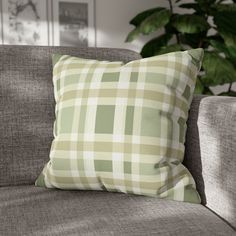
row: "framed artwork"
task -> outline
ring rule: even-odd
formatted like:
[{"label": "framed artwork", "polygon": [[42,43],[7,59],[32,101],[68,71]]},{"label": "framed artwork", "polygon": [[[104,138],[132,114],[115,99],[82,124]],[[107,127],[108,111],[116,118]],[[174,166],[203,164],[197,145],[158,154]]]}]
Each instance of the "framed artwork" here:
[{"label": "framed artwork", "polygon": [[0,19],[0,44],[4,43],[3,42],[2,40],[3,36],[3,32],[2,29],[3,31],[2,24],[2,3],[0,0],[0,10],[1,14]]},{"label": "framed artwork", "polygon": [[58,46],[62,46],[89,47],[95,46],[95,38],[94,15],[94,0],[52,0],[52,15],[53,45]]},{"label": "framed artwork", "polygon": [[2,27],[3,25],[2,34],[2,44],[29,45],[48,45],[49,43],[48,12],[47,14],[48,4],[48,0],[2,0]]}]

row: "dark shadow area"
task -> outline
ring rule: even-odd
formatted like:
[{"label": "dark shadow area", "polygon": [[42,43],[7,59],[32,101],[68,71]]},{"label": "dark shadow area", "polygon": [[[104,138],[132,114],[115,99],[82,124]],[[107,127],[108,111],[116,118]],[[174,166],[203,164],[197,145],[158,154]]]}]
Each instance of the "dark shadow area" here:
[{"label": "dark shadow area", "polygon": [[183,163],[188,169],[191,173],[196,183],[196,187],[198,192],[200,195],[202,201],[201,203],[206,206],[207,201],[205,193],[205,188],[204,181],[202,173],[202,162],[201,158],[200,139],[198,127],[198,125],[199,109],[201,101],[207,96],[195,96],[193,99],[189,113],[189,117],[187,123],[187,128],[185,144],[185,155]]}]

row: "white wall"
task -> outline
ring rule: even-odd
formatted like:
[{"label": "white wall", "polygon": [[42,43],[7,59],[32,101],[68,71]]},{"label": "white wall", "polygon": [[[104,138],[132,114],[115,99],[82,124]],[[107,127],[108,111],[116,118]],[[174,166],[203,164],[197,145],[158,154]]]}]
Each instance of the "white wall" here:
[{"label": "white wall", "polygon": [[125,43],[125,40],[129,32],[133,29],[133,25],[129,25],[129,21],[137,14],[147,9],[159,6],[165,6],[168,1],[162,0],[163,1],[151,0],[95,0],[96,4],[96,15],[97,39],[97,47],[107,47],[126,48],[134,50],[139,52],[142,47],[144,43],[149,37],[141,37],[131,43]]}]

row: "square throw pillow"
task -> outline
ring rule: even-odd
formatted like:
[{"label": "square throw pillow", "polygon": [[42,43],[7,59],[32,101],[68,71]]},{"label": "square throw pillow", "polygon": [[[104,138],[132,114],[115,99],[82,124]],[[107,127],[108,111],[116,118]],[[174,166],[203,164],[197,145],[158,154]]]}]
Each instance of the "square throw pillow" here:
[{"label": "square throw pillow", "polygon": [[36,186],[44,186],[50,188],[88,190],[102,190],[136,194],[196,203],[200,203],[200,198],[196,190],[194,181],[190,173],[183,165],[185,135],[188,112],[193,95],[197,74],[200,68],[203,55],[202,48],[181,52],[176,52],[130,62],[125,65],[121,62],[111,62],[83,59],[66,55],[53,55],[53,79],[56,104],[56,119],[54,125],[54,138],[51,148],[49,161],[36,181]]}]

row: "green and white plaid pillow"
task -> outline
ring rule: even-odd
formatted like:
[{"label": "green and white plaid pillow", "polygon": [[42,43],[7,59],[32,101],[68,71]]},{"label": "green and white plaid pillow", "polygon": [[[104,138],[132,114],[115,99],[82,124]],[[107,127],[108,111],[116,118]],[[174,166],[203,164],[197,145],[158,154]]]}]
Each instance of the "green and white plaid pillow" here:
[{"label": "green and white plaid pillow", "polygon": [[103,190],[137,194],[188,202],[199,203],[200,199],[195,187],[195,183],[190,173],[182,164],[184,153],[186,122],[198,72],[200,68],[203,55],[203,49],[196,49],[183,52],[176,52],[130,62],[125,65],[121,62],[111,62],[83,59],[65,55],[54,55],[53,81],[56,104],[56,120],[54,124],[54,138],[50,153],[50,160],[36,181],[36,186],[45,186],[49,188],[89,190]]}]

